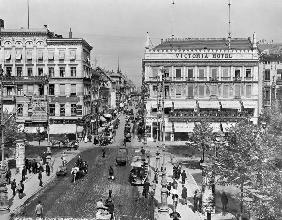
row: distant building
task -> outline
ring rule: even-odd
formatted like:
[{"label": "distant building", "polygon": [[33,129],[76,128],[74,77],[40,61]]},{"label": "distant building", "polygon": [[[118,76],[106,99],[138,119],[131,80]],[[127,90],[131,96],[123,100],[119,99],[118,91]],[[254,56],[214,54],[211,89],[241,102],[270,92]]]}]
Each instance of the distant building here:
[{"label": "distant building", "polygon": [[147,44],[142,64],[143,68],[143,84],[146,85],[149,94],[145,101],[146,107],[146,115],[145,119],[147,140],[151,141],[155,139],[162,140],[163,135],[166,141],[170,141],[187,140],[190,132],[193,132],[194,124],[201,120],[206,120],[211,122],[214,132],[225,131],[232,125],[243,118],[248,117],[253,123],[257,123],[259,112],[259,74],[258,65],[259,59],[255,36],[251,39],[243,38],[232,38],[230,42],[224,38],[207,38],[203,39],[195,38],[178,39],[170,38],[153,47]]},{"label": "distant building", "polygon": [[257,45],[261,55],[260,56],[259,73],[261,77],[260,83],[261,93],[262,93],[261,98],[262,96],[261,108],[264,109],[271,108],[275,101],[278,101],[282,105],[282,44],[277,44],[273,43],[265,44],[261,43]]},{"label": "distant building", "polygon": [[49,112],[50,126],[50,133],[75,133],[77,130],[77,120],[90,113],[90,88],[91,84],[90,75],[90,53],[92,48],[83,38],[73,38],[70,30],[69,38],[64,38],[49,31],[46,25],[40,29],[7,29],[2,26],[0,34],[1,39],[0,56],[0,63],[4,71],[5,77],[3,81],[4,87],[3,91],[4,109],[10,112],[16,111],[17,115],[16,121],[25,128],[26,132],[34,132],[38,129],[42,130],[47,129],[47,112]]}]

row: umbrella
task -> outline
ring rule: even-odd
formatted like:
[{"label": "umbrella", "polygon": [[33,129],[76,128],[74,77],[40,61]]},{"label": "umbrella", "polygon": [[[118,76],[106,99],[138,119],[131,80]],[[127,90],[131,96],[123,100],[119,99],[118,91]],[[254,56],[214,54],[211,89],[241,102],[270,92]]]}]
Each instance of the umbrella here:
[{"label": "umbrella", "polygon": [[107,121],[103,116],[100,116],[100,120],[104,122]]},{"label": "umbrella", "polygon": [[104,114],[104,117],[109,118],[113,117],[112,116],[111,114]]}]

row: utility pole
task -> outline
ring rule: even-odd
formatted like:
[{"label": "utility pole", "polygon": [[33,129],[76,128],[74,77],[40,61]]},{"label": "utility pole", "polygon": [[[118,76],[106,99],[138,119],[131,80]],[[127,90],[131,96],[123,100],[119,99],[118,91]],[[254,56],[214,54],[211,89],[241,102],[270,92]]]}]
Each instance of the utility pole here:
[{"label": "utility pole", "polygon": [[0,66],[1,82],[1,141],[2,157],[1,166],[3,169],[4,165],[4,153],[5,147],[4,142],[5,144],[4,129],[4,110],[3,106],[4,108],[3,99],[3,71],[2,66]]}]

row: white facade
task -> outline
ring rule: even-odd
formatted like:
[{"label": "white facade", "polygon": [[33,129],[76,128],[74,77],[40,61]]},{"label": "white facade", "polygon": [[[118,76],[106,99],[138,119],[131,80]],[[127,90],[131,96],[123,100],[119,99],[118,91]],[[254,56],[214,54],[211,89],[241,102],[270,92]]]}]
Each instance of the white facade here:
[{"label": "white facade", "polygon": [[[258,64],[259,58],[257,49],[250,41],[249,48],[239,49],[232,49],[232,42],[231,49],[209,49],[212,40],[220,45],[222,39],[193,39],[194,44],[201,42],[207,43],[207,48],[191,49],[187,49],[187,47],[195,48],[190,39],[170,39],[163,43],[152,49],[146,48],[143,63],[144,82],[147,86],[150,95],[146,101],[146,122],[147,140],[162,139],[163,132],[166,140],[175,141],[183,139],[192,131],[193,133],[194,123],[202,119],[211,120],[214,132],[224,131],[238,120],[243,117],[243,113],[248,114],[253,122],[257,123],[259,112],[259,75]],[[178,44],[183,46],[176,46],[170,49],[166,48],[167,43],[174,45]],[[243,40],[239,38],[238,42],[243,41],[244,45],[247,45],[248,39]],[[164,118],[160,114],[164,111]],[[188,42],[188,47],[184,46]],[[159,119],[157,116],[159,111]]]}]

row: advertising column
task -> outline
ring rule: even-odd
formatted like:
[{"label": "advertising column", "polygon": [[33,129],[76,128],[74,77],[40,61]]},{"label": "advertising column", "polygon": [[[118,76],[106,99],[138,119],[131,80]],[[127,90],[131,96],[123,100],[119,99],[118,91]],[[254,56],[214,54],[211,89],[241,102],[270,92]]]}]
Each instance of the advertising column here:
[{"label": "advertising column", "polygon": [[25,164],[25,145],[24,140],[17,140],[16,143],[16,169],[21,173],[23,168]]}]

